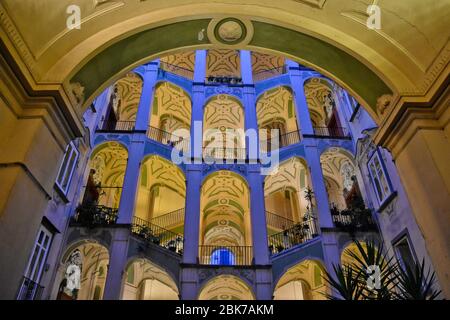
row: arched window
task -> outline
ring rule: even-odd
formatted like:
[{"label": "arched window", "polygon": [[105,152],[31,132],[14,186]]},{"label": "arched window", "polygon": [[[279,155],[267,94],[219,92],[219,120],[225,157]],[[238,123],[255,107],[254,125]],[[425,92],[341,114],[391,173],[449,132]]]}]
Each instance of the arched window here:
[{"label": "arched window", "polygon": [[211,255],[211,265],[234,265],[235,263],[235,257],[232,251],[228,249],[224,248],[222,248],[215,250]]}]

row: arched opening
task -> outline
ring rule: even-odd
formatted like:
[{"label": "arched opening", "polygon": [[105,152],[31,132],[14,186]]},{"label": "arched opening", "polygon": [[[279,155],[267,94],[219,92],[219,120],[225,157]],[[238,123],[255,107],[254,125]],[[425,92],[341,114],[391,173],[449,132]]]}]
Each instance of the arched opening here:
[{"label": "arched opening", "polygon": [[339,148],[331,148],[321,154],[320,159],[329,201],[331,207],[340,210],[348,209],[357,202],[362,202],[364,204],[358,180],[359,171],[353,159],[349,153]]},{"label": "arched opening", "polygon": [[208,281],[202,288],[198,297],[198,300],[255,300],[252,290],[244,281],[239,278],[235,276],[229,275],[220,275]]},{"label": "arched opening", "polygon": [[114,223],[117,218],[118,209],[121,197],[124,177],[128,158],[128,153],[125,147],[119,143],[115,142],[108,142],[98,146],[92,153],[87,167],[89,171],[88,176],[80,206],[77,210],[77,214],[75,218],[78,222],[89,223]]},{"label": "arched opening", "polygon": [[124,282],[122,294],[122,300],[179,300],[179,292],[176,284],[170,275],[165,271],[150,261],[145,259],[136,259],[129,263],[124,276]]},{"label": "arched opening", "polygon": [[153,235],[160,233],[163,230],[168,230],[171,234],[182,235],[184,231],[184,212],[186,192],[185,176],[181,169],[169,161],[159,156],[154,155],[146,158],[141,164],[135,210],[135,222],[139,225],[144,225],[152,229]]},{"label": "arched opening", "polygon": [[280,148],[300,142],[300,137],[295,106],[291,89],[281,86],[276,88],[268,90],[261,95],[257,101],[256,107],[258,126],[259,126],[261,150],[267,152],[275,148]]},{"label": "arched opening", "polygon": [[305,82],[304,89],[315,135],[335,138],[342,137],[346,137],[348,133],[347,129],[344,127],[343,122],[336,106],[336,102],[333,88],[329,81],[321,78],[311,78]]},{"label": "arched opening", "polygon": [[142,92],[143,82],[140,76],[132,72],[129,72],[112,86],[109,103],[102,117],[102,121],[99,127],[100,130],[109,131],[130,131],[134,129],[138,107],[139,105]]},{"label": "arched opening", "polygon": [[190,135],[191,119],[191,101],[189,95],[181,88],[169,82],[161,82],[156,87],[151,112],[150,125],[147,131],[148,137],[153,140],[180,148],[185,148]]},{"label": "arched opening", "polygon": [[293,157],[279,165],[277,172],[266,177],[264,187],[267,228],[269,237],[269,250],[273,253],[278,253],[309,240],[310,240],[318,235],[318,230],[316,224],[316,214],[312,200],[307,197],[311,185],[311,181],[308,168],[304,160],[297,157]]},{"label": "arched opening", "polygon": [[103,297],[109,262],[109,254],[107,249],[102,245],[92,242],[86,242],[68,250],[65,254],[62,262],[63,266],[63,276],[58,288],[57,300],[101,300]]},{"label": "arched opening", "polygon": [[325,273],[324,268],[321,262],[313,260],[306,260],[288,269],[279,280],[275,288],[274,295],[274,300],[324,300],[327,298],[323,295],[328,291],[324,277]]},{"label": "arched opening", "polygon": [[204,109],[203,136],[204,157],[209,157],[217,159],[245,159],[246,154],[245,149],[245,126],[244,111],[240,102],[236,99],[228,95],[221,94],[212,98],[206,105]]},{"label": "arched opening", "polygon": [[230,171],[218,171],[207,177],[202,185],[201,194],[200,237],[199,241],[200,245],[200,250],[199,255],[201,264],[248,265],[252,264],[253,255],[252,248],[252,234],[250,216],[249,191],[248,186],[245,180],[237,174]]}]

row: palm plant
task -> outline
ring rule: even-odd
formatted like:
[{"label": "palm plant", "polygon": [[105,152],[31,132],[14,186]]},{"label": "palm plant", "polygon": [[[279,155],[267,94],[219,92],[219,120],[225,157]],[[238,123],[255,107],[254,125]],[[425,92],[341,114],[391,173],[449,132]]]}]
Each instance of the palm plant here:
[{"label": "palm plant", "polygon": [[[349,257],[352,258],[354,262],[350,264],[338,265],[333,265],[335,278],[326,271],[325,274],[325,280],[338,295],[324,294],[328,299],[337,300],[434,300],[439,298],[441,291],[435,289],[433,286],[436,280],[434,272],[429,269],[425,272],[425,263],[423,259],[421,264],[414,263],[410,266],[401,267],[398,261],[388,257],[385,252],[382,243],[378,244],[373,241],[368,241],[364,247],[360,242],[355,240],[354,242],[357,248],[356,252],[348,250],[344,253]],[[372,276],[372,270],[374,266],[378,269],[376,282],[379,285],[371,287],[368,281],[369,277]]]},{"label": "palm plant", "polygon": [[335,295],[326,293],[324,295],[330,300],[361,300],[363,297],[363,290],[359,281],[361,270],[354,270],[351,266],[347,266],[333,265],[334,272],[337,278],[335,278],[325,270],[326,275],[324,279],[334,290],[339,295]]},{"label": "palm plant", "polygon": [[396,270],[395,276],[398,281],[397,287],[398,291],[393,294],[396,299],[403,300],[436,300],[442,292],[433,288],[435,281],[435,273],[428,269],[425,273],[425,261],[423,259],[420,265],[414,262],[412,266],[405,265],[404,268],[400,267]]}]

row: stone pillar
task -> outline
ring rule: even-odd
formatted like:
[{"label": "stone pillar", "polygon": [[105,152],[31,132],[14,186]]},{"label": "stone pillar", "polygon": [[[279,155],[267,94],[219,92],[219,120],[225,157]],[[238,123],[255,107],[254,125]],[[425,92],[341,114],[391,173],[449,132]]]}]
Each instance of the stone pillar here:
[{"label": "stone pillar", "polygon": [[191,268],[182,268],[181,273],[181,279],[180,300],[197,300],[199,295],[198,288],[198,270],[195,268]]},{"label": "stone pillar", "polygon": [[293,97],[295,102],[297,122],[300,129],[302,135],[313,135],[314,132],[309,112],[309,110],[304,90],[304,80],[302,72],[299,69],[299,64],[289,60],[285,60],[288,67],[288,71],[291,83],[291,87],[293,91]]},{"label": "stone pillar", "polygon": [[[321,233],[322,246],[323,250],[325,267],[329,274],[336,279],[336,276],[333,267],[335,265],[340,265],[341,261],[340,260],[340,252],[336,234],[335,232],[329,232],[325,231]],[[333,288],[331,293],[335,296],[340,296],[338,292]]]},{"label": "stone pillar", "polygon": [[123,277],[125,270],[127,262],[128,244],[129,235],[130,231],[126,228],[118,228],[114,229],[114,233],[113,240],[111,245],[107,276],[105,286],[103,300],[117,300],[121,299],[123,286]]},{"label": "stone pillar", "polygon": [[132,141],[128,151],[128,158],[122,191],[119,207],[118,216],[118,223],[123,224],[128,224],[132,223],[134,212],[140,170],[140,166],[144,153],[146,135],[142,133],[135,133],[132,137]]},{"label": "stone pillar", "polygon": [[321,166],[320,160],[320,156],[316,143],[311,139],[304,139],[305,151],[307,164],[309,168],[311,180],[317,207],[318,213],[318,222],[320,228],[331,228],[334,226],[332,221],[327,191],[325,186],[325,182]]},{"label": "stone pillar", "polygon": [[155,86],[157,81],[159,65],[159,61],[157,62],[151,62],[144,66],[145,71],[143,75],[143,84],[140,102],[138,108],[136,119],[135,129],[141,131],[146,131],[149,125],[151,109],[153,101]]},{"label": "stone pillar", "polygon": [[244,85],[248,85],[248,84],[252,85],[253,83],[252,65],[252,61],[251,52],[246,50],[241,50],[240,53],[241,74],[242,81]]},{"label": "stone pillar", "polygon": [[191,157],[201,164],[203,149],[203,110],[205,102],[205,86],[207,54],[207,50],[197,50],[195,57],[194,82],[193,87],[192,104],[190,144],[191,150]]},{"label": "stone pillar", "polygon": [[183,264],[196,264],[199,250],[199,239],[200,217],[200,203],[202,179],[202,165],[187,165],[187,177],[185,214],[184,233]]},{"label": "stone pillar", "polygon": [[250,192],[250,202],[251,220],[252,232],[253,250],[254,260],[256,265],[269,265],[269,256],[268,241],[265,208],[263,180],[264,176],[261,175],[261,169],[260,165],[249,164],[248,167],[248,181]]},{"label": "stone pillar", "polygon": [[255,292],[256,300],[272,300],[273,296],[273,294],[272,277],[273,277],[271,268],[266,268],[268,269],[258,269],[255,271],[256,275],[256,285]]}]

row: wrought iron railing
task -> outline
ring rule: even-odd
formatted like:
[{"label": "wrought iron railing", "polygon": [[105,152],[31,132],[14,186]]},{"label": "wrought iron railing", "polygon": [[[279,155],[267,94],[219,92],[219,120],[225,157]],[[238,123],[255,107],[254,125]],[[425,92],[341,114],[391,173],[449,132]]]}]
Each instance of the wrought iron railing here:
[{"label": "wrought iron railing", "polygon": [[199,248],[199,263],[203,265],[217,265],[244,266],[248,266],[253,264],[253,248],[250,246],[224,246],[204,245],[200,245]]},{"label": "wrought iron railing", "polygon": [[117,222],[118,214],[118,209],[105,206],[101,205],[89,204],[84,204],[77,207],[75,216],[72,219],[73,222],[78,223],[84,226],[91,227],[108,225],[112,225]]},{"label": "wrought iron railing", "polygon": [[319,127],[315,126],[317,127],[313,127],[314,131],[314,135],[320,137],[341,138],[348,138],[349,136],[347,128],[341,127]]},{"label": "wrought iron railing", "polygon": [[287,71],[287,66],[285,65],[281,66],[270,69],[262,70],[257,72],[253,74],[253,80],[255,83],[258,82],[274,77],[279,76],[286,73]]},{"label": "wrought iron railing", "polygon": [[162,215],[154,218],[149,221],[153,224],[159,226],[163,228],[168,229],[175,227],[181,224],[184,220],[185,212],[185,208],[181,208],[181,209],[176,210]]},{"label": "wrought iron railing", "polygon": [[37,283],[26,277],[23,277],[19,291],[17,296],[17,300],[40,300],[44,287],[41,286]]},{"label": "wrought iron railing", "polygon": [[377,226],[372,216],[371,210],[366,208],[348,209],[340,211],[335,208],[331,208],[331,214],[333,223],[336,228],[339,228],[349,232],[364,231],[377,231]]},{"label": "wrought iron railing", "polygon": [[266,221],[267,225],[273,229],[284,230],[289,229],[295,225],[295,222],[291,220],[271,212],[267,211],[266,212]]},{"label": "wrought iron railing", "polygon": [[207,147],[203,148],[203,158],[220,159],[245,159],[246,157],[246,149],[244,148],[233,148],[213,147]]},{"label": "wrought iron railing", "polygon": [[114,132],[118,131],[123,132],[130,131],[134,131],[135,127],[135,121],[104,121],[100,124],[98,132],[99,131]]},{"label": "wrought iron railing", "polygon": [[161,70],[169,72],[186,78],[192,80],[194,79],[194,72],[193,70],[182,67],[165,62],[161,61],[160,64],[160,68]]},{"label": "wrought iron railing", "polygon": [[154,243],[152,244],[158,245],[178,254],[182,255],[183,249],[183,236],[179,234],[170,231],[140,218],[134,216],[133,222],[131,226],[131,232],[144,240],[149,243]]},{"label": "wrought iron railing", "polygon": [[[279,136],[277,140],[274,140],[274,138],[270,138],[266,140],[261,140],[260,143],[260,151],[263,152],[271,152],[272,150],[276,150],[275,148],[278,143],[278,148],[282,148],[293,144],[299,143],[301,140],[299,131],[294,131],[292,132],[286,133]],[[272,144],[273,142],[274,146]]]},{"label": "wrought iron railing", "polygon": [[309,217],[303,221],[304,222],[299,223],[288,229],[278,233],[269,236],[269,251],[271,255],[275,254],[280,253],[286,250],[311,240],[318,236],[319,233],[315,217]]},{"label": "wrought iron railing", "polygon": [[148,138],[163,144],[168,145],[169,145],[185,152],[187,152],[187,151],[189,147],[189,140],[166,131],[160,129],[155,127],[149,126],[147,132],[147,136]]},{"label": "wrought iron railing", "polygon": [[208,76],[205,80],[206,84],[223,85],[237,85],[242,84],[242,78],[234,76]]}]

